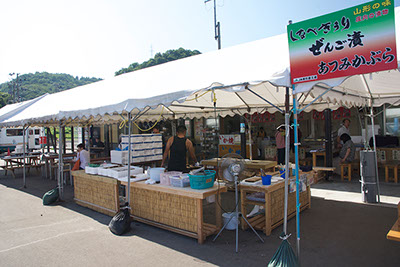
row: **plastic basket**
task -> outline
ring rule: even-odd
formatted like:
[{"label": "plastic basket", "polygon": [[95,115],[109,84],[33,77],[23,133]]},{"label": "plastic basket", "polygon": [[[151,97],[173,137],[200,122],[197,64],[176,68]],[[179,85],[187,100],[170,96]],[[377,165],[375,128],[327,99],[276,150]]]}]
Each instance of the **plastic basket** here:
[{"label": "plastic basket", "polygon": [[205,170],[205,175],[191,175],[189,174],[190,183],[190,187],[194,189],[204,189],[208,188],[213,187],[216,171],[212,170]]},{"label": "plastic basket", "polygon": [[100,167],[100,164],[89,164],[89,167]]}]

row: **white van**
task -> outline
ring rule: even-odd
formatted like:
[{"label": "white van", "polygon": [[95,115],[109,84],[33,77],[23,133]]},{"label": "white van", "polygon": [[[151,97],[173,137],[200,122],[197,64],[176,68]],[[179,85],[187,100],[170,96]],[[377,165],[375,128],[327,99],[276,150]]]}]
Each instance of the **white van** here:
[{"label": "white van", "polygon": [[[7,152],[9,148],[9,151],[14,151],[17,145],[23,145],[23,128],[1,128],[0,133],[0,153]],[[33,127],[28,129],[26,132],[26,143],[29,150],[37,149],[41,149],[40,141],[40,137],[45,136],[44,129],[45,128]]]}]

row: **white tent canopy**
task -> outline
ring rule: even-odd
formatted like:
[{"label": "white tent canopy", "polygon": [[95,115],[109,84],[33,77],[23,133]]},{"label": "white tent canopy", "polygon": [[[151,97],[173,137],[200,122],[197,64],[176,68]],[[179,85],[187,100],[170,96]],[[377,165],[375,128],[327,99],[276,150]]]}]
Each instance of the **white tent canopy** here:
[{"label": "white tent canopy", "polygon": [[135,114],[146,109],[151,108],[142,118],[151,119],[159,116],[162,110],[163,116],[178,117],[182,116],[193,117],[195,113],[199,116],[208,116],[213,110],[213,101],[214,93],[207,91],[213,88],[221,88],[215,91],[218,114],[223,116],[228,115],[234,115],[237,108],[253,112],[263,110],[263,107],[272,107],[244,87],[247,86],[276,105],[284,106],[284,90],[277,91],[276,86],[289,86],[287,46],[287,41],[285,35],[280,35],[258,41],[174,61],[122,75],[105,80],[46,96],[33,105],[25,109],[11,118],[2,121],[2,125],[10,125],[34,123],[50,123],[60,120],[72,120],[83,121],[91,118],[95,120],[101,117],[106,120],[114,117],[105,115],[122,114],[131,111]]},{"label": "white tent canopy", "polygon": [[[266,111],[276,111],[274,105],[283,109],[285,91],[282,87],[290,87],[289,54],[286,34],[280,35],[228,48],[182,59],[129,73],[87,85],[44,96],[31,104],[19,109],[12,116],[2,117],[3,109],[13,109],[7,106],[0,110],[0,125],[11,126],[30,124],[45,125],[57,124],[61,120],[70,124],[93,123],[108,123],[121,120],[120,114],[131,112],[134,116],[146,111],[138,120],[153,120],[159,118],[179,118],[208,117],[214,115],[214,99],[216,99],[216,113],[221,116]],[[302,104],[306,105],[315,97],[325,94],[309,108],[319,110],[341,106],[351,107],[369,105],[372,99],[373,105],[378,106],[387,103],[399,103],[400,95],[397,85],[400,81],[400,74],[398,69],[365,75],[358,75],[296,85],[294,93],[304,93]],[[400,32],[399,16],[400,8],[396,8],[396,30]],[[326,93],[327,88],[333,89]]]}]

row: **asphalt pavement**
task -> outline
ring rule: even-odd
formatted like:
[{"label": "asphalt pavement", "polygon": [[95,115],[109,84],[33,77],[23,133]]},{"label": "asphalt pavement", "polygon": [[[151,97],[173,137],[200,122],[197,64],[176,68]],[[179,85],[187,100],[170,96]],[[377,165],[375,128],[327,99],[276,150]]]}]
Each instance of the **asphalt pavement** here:
[{"label": "asphalt pavement", "polygon": [[[261,243],[251,231],[239,231],[239,253],[235,253],[235,238],[234,231],[225,231],[214,243],[209,236],[203,245],[198,245],[197,240],[137,222],[133,222],[131,231],[123,236],[113,235],[108,229],[110,217],[80,206],[73,202],[73,190],[71,186],[66,186],[65,201],[52,206],[43,206],[41,198],[45,192],[55,187],[56,181],[28,175],[27,180],[27,188],[21,188],[22,182],[21,174],[14,179],[0,171],[0,266],[184,266],[266,266],[282,241],[278,239],[283,227],[276,228],[268,238],[260,232],[266,243]],[[331,183],[323,183],[313,186],[312,208],[301,213],[301,266],[400,266],[400,242],[386,240],[386,234],[396,220],[397,212],[394,204],[400,200],[400,186],[392,184],[381,184],[382,194],[388,197],[383,204],[365,204],[360,201],[361,195],[357,190],[360,184],[356,181],[346,182],[335,181]],[[222,206],[228,210],[234,208],[233,192],[223,194]],[[289,240],[295,250],[295,220],[291,219],[287,225],[292,235]],[[212,219],[213,211],[212,203],[205,206],[205,219]]]}]

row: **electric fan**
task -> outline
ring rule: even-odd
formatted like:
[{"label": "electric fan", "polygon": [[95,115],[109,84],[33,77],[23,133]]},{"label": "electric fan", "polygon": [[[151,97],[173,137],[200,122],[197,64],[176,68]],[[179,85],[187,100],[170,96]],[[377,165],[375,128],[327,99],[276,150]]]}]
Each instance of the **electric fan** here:
[{"label": "electric fan", "polygon": [[[238,196],[238,185],[241,179],[241,175],[245,168],[244,160],[239,154],[231,153],[223,156],[218,165],[218,171],[219,177],[223,179],[229,183],[233,183],[235,190],[235,211],[237,224],[236,225],[236,252],[238,252],[238,233],[239,227],[238,223],[239,221],[239,217],[243,218],[243,219],[263,243],[264,241],[258,234],[255,230],[247,220],[245,216],[239,211],[238,206],[239,197]],[[212,241],[215,241],[230,222],[234,216],[232,215]]]}]

